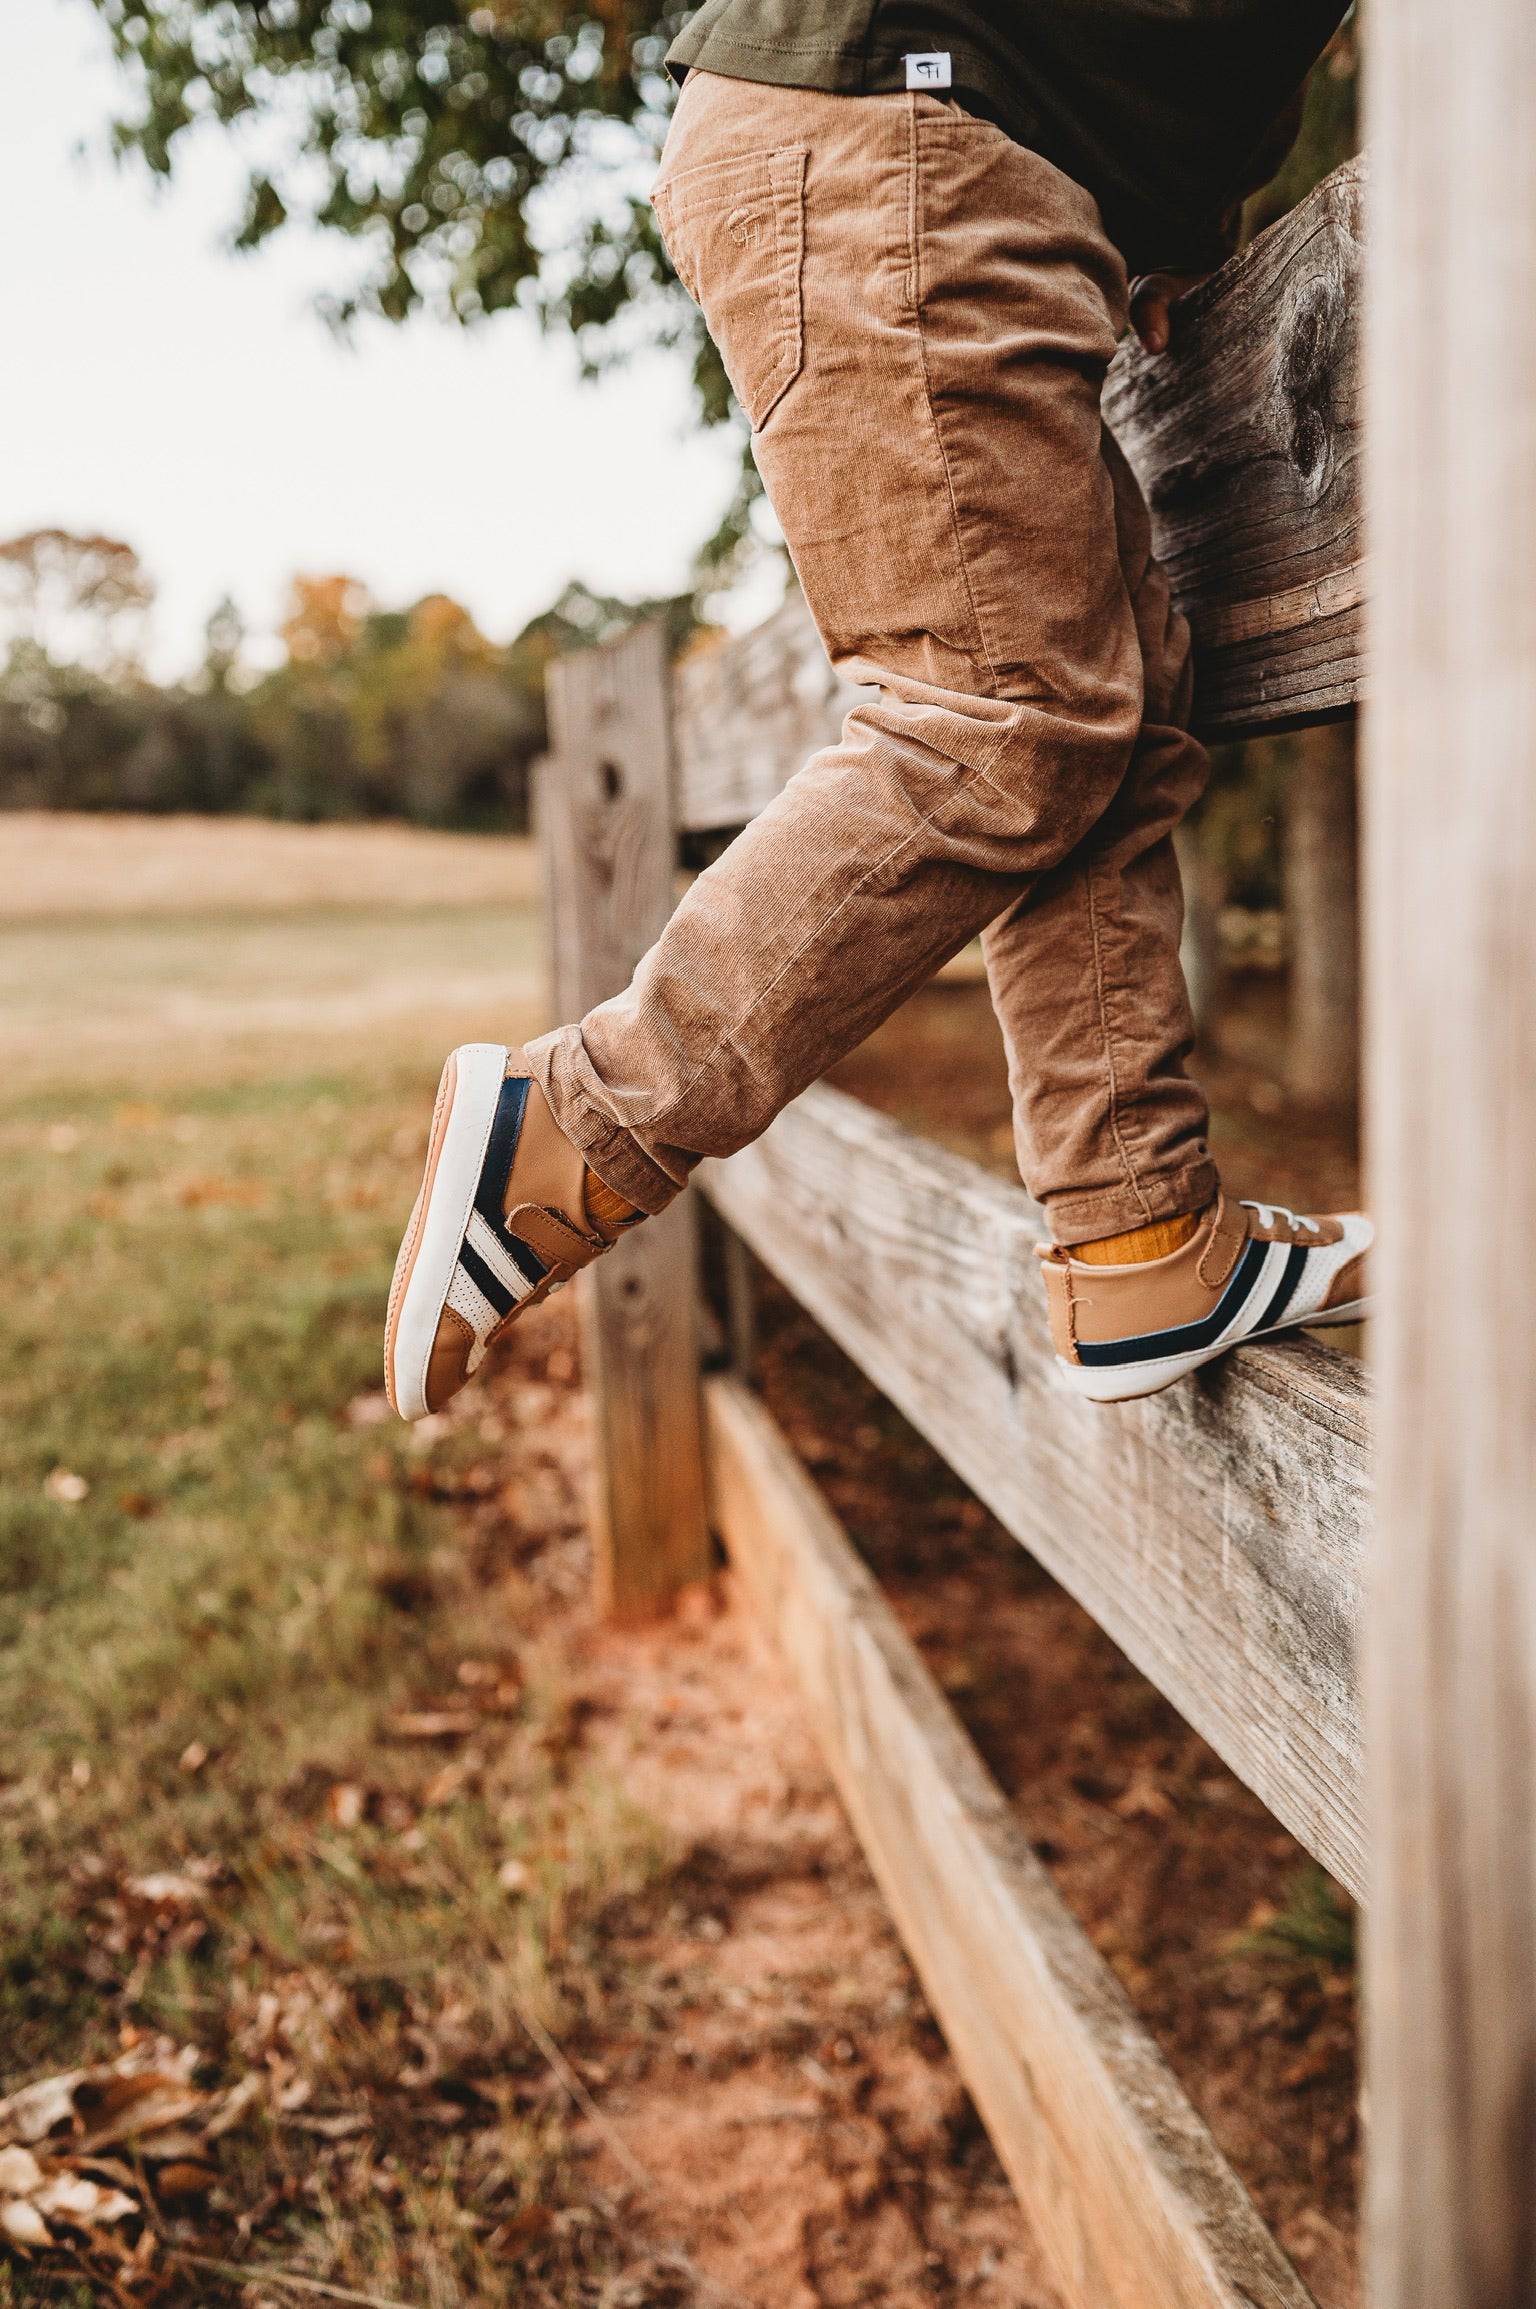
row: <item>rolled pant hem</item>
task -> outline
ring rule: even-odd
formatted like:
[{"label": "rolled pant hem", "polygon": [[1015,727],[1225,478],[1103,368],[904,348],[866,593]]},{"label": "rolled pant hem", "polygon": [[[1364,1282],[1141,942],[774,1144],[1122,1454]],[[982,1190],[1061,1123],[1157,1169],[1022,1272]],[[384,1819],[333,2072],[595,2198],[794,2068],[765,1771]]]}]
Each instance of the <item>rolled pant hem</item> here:
[{"label": "rolled pant hem", "polygon": [[1206,1208],[1215,1198],[1221,1184],[1215,1163],[1207,1157],[1170,1171],[1138,1175],[1135,1189],[1123,1186],[1093,1194],[1048,1196],[1044,1201],[1053,1240],[1064,1249]]},{"label": "rolled pant hem", "polygon": [[651,1217],[660,1214],[682,1190],[678,1181],[647,1155],[634,1135],[582,1100],[579,1093],[560,1081],[554,1065],[555,1052],[563,1041],[580,1030],[566,1028],[541,1037],[525,1047],[530,1069],[545,1095],[559,1130],[580,1150],[590,1169],[607,1185]]}]

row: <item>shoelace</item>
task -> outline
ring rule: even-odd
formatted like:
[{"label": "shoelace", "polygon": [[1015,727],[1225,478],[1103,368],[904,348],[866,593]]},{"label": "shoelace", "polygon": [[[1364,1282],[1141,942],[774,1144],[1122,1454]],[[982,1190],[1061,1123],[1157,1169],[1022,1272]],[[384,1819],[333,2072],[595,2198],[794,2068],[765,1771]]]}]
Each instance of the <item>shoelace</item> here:
[{"label": "shoelace", "polygon": [[1258,1201],[1244,1200],[1242,1207],[1253,1210],[1258,1216],[1262,1227],[1271,1228],[1281,1221],[1295,1231],[1304,1231],[1315,1236],[1322,1233],[1318,1223],[1312,1219],[1298,1214],[1284,1206],[1266,1204]]}]

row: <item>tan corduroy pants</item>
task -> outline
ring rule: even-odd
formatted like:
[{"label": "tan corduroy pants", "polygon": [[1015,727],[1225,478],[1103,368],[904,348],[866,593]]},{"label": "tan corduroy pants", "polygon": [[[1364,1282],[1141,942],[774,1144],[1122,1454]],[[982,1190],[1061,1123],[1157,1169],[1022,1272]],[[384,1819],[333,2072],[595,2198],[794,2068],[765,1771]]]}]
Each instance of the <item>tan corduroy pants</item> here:
[{"label": "tan corduroy pants", "polygon": [[735,1151],[979,931],[1009,1056],[1020,1168],[1061,1242],[1078,1242],[1200,1206],[1215,1193],[1204,1099],[1184,1071],[1192,1024],[1178,957],[1182,901],[1170,834],[1205,781],[1204,751],[1188,736],[1189,640],[1152,555],[1139,489],[1100,421],[1100,386],[1126,318],[1126,274],[1087,192],[996,128],[931,95],[833,96],[694,73],[684,86],[654,199],[676,269],[702,308],[754,429],[756,458],[829,656],[851,681],[879,690],[694,885],[623,995],[532,1045],[531,1060],[560,1124],[606,1181],[650,1211],[663,1207],[700,1156]]}]

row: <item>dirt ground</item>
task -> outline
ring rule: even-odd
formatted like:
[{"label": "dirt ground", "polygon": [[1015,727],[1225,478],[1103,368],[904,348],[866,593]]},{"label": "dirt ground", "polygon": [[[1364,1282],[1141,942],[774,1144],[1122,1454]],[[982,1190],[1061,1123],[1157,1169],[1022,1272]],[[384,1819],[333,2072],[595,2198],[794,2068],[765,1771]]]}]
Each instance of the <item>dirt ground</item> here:
[{"label": "dirt ground", "polygon": [[1041,1857],[1324,2309],[1353,2309],[1359,2298],[1354,2266],[1358,2147],[1352,1935],[1348,1902],[1092,1621],[1002,1530],[950,1471],[781,1291],[763,1285],[761,1381],[769,1404],[849,1529],[1000,1784],[1015,1802]]},{"label": "dirt ground", "polygon": [[774,1653],[733,1599],[729,1576],[689,1597],[675,1620],[638,1633],[593,1622],[584,1505],[589,1446],[585,1402],[573,1380],[574,1320],[567,1301],[556,1301],[509,1341],[510,1363],[488,1384],[492,1403],[533,1447],[512,1481],[466,1512],[498,1553],[516,1530],[517,1575],[539,1592],[543,1640],[560,1650],[568,1686],[572,1773],[593,1765],[666,1830],[675,1850],[662,1902],[647,1894],[606,1910],[586,2032],[564,2046],[586,2087],[576,2133],[596,2199],[629,2230],[635,2257],[612,2304],[714,2303],[758,2309],[903,2309],[962,2302],[980,2309],[1056,2309],[1057,2295],[916,1983]]}]

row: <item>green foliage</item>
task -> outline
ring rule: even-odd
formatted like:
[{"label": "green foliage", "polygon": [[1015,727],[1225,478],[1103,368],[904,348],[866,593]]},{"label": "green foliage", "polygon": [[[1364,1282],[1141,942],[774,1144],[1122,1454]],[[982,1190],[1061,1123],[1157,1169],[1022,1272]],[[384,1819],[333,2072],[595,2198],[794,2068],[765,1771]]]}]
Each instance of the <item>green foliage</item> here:
[{"label": "green foliage", "polygon": [[1336,36],[1310,78],[1299,134],[1271,182],[1247,203],[1244,216],[1245,232],[1251,236],[1291,210],[1332,171],[1359,151],[1359,27],[1357,14],[1353,12]]},{"label": "green foliage", "polygon": [[[195,129],[227,131],[246,167],[243,206],[229,228],[232,247],[253,250],[298,221],[352,245],[323,309],[342,328],[361,312],[396,321],[423,307],[464,324],[515,306],[571,333],[588,375],[629,354],[638,339],[680,349],[690,368],[702,423],[734,420],[736,406],[717,351],[673,273],[646,196],[675,93],[662,65],[685,9],[644,0],[366,0],[93,0],[127,78],[128,96],[112,130],[116,150],[162,176],[174,174]],[[759,485],[743,444],[743,483],[706,556],[716,566],[741,544]]]},{"label": "green foliage", "polygon": [[117,146],[160,174],[171,174],[190,130],[203,121],[263,132],[248,141],[247,187],[236,245],[255,248],[298,216],[365,244],[362,282],[337,304],[341,313],[366,308],[396,319],[424,301],[463,319],[547,297],[556,309],[601,323],[623,298],[667,285],[669,276],[637,187],[578,217],[562,244],[541,241],[532,224],[536,195],[560,182],[565,199],[580,164],[594,157],[634,171],[658,152],[671,97],[662,64],[674,24],[657,0],[562,6],[548,0],[145,0],[95,0],[134,93],[114,132]]},{"label": "green foliage", "polygon": [[489,643],[459,604],[435,594],[401,611],[378,609],[352,579],[296,579],[283,664],[258,678],[243,665],[240,623],[231,603],[221,603],[209,621],[204,665],[191,681],[161,689],[129,666],[108,674],[61,657],[24,631],[0,668],[0,807],[242,813],[303,820],[393,817],[436,826],[522,829],[527,824],[530,767],[545,745],[544,675],[551,658],[609,637],[641,615],[661,613],[679,644],[694,623],[691,598],[633,604],[572,585],[506,648]]},{"label": "green foliage", "polygon": [[1239,1936],[1233,1944],[1233,1953],[1267,1958],[1290,1964],[1314,1965],[1335,1970],[1349,1970],[1354,1966],[1356,1950],[1355,1913],[1349,1899],[1319,1865],[1308,1861],[1291,1879],[1284,1904],[1270,1919]]}]

